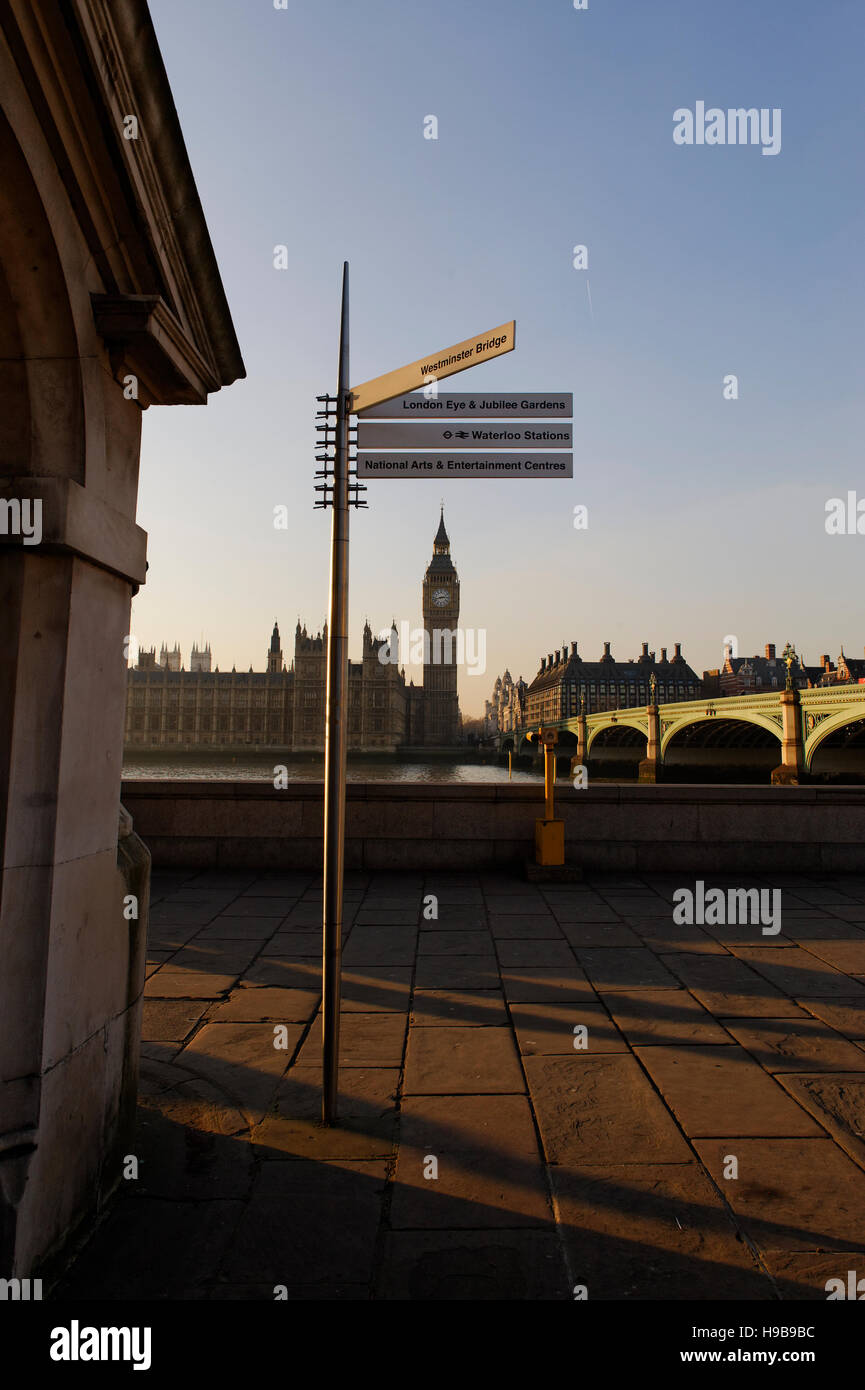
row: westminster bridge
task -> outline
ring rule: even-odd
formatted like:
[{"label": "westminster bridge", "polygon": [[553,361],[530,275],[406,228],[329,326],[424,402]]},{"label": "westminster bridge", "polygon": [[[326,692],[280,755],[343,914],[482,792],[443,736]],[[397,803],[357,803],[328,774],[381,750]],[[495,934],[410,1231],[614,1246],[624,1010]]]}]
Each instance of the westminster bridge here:
[{"label": "westminster bridge", "polygon": [[[544,727],[559,730],[559,752],[572,754],[574,764],[585,764],[592,755],[621,748],[644,749],[639,770],[640,780],[657,781],[667,757],[673,750],[779,748],[779,765],[772,769],[772,781],[795,781],[810,774],[816,752],[830,740],[834,746],[865,748],[865,685],[774,691],[742,696],[723,697],[605,710],[544,722]],[[496,742],[501,753],[537,753],[528,739],[529,727],[500,734]]]}]

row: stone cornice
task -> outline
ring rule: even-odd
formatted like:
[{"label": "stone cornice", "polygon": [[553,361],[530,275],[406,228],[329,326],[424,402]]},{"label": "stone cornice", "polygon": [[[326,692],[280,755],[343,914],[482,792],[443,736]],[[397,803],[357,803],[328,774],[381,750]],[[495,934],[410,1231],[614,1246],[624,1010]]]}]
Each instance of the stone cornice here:
[{"label": "stone cornice", "polygon": [[0,499],[41,500],[41,541],[35,545],[25,544],[19,536],[0,534],[0,548],[21,548],[26,555],[49,552],[70,552],[137,585],[145,583],[147,534],[127,517],[71,479],[59,477],[26,477],[0,477]]},{"label": "stone cornice", "polygon": [[216,389],[209,366],[163,300],[156,295],[92,295],[91,299],[98,331],[110,349],[115,374],[119,376],[127,370],[133,373],[144,388],[141,399],[143,405],[169,400],[175,403],[205,404],[209,392]]},{"label": "stone cornice", "polygon": [[[25,83],[107,295],[158,296],[174,319],[174,357],[195,363],[194,381],[182,380],[177,390],[153,399],[166,404],[195,401],[246,374],[146,0],[0,0],[0,22]],[[124,139],[124,119],[132,115],[138,120],[138,139]],[[179,351],[179,337],[187,338],[187,345]]]}]

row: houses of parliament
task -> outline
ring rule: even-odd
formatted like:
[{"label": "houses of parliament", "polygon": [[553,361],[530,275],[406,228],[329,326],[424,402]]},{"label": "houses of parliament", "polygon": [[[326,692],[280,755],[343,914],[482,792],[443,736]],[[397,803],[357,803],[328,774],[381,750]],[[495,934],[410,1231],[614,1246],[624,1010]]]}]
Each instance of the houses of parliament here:
[{"label": "houses of parliament", "polygon": [[[192,649],[189,671],[183,670],[179,649],[142,652],[128,675],[125,743],[127,753],[172,749],[181,752],[206,749],[250,753],[317,753],[324,749],[327,628],[313,637],[299,621],[295,629],[293,662],[287,667],[278,626],[275,622],[264,672],[212,672],[210,647]],[[364,625],[361,661],[348,662],[348,735],[350,751],[388,753],[403,747],[452,747],[461,741],[461,723],[457,693],[456,651],[452,649],[444,662],[431,660],[439,644],[429,641],[421,685],[406,683],[405,672],[394,659],[397,635],[392,629],[387,661],[378,655],[388,640],[374,638],[368,622]],[[435,629],[456,629],[459,615],[459,578],[450,556],[450,544],[442,513],[422,587],[423,623],[431,638]]]}]

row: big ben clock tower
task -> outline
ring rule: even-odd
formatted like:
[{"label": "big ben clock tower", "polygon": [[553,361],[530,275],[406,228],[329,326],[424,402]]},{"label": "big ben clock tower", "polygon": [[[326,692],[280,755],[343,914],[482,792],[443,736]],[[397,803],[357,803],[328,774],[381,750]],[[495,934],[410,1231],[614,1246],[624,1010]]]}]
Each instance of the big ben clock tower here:
[{"label": "big ben clock tower", "polygon": [[458,744],[460,727],[457,687],[457,631],[460,605],[458,576],[450,556],[450,544],[444,523],[442,510],[439,527],[434,540],[433,557],[427,568],[423,583],[423,617],[427,640],[424,664],[423,686],[424,692],[424,743],[429,746],[448,746]]}]

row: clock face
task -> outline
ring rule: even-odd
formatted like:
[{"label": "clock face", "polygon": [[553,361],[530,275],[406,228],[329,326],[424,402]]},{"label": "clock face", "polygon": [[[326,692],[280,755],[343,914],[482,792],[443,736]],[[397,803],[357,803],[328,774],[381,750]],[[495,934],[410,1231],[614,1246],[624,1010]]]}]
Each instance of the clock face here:
[{"label": "clock face", "polygon": [[435,589],[432,596],[433,602],[436,606],[441,607],[448,605],[450,598],[449,590],[445,588]]}]

